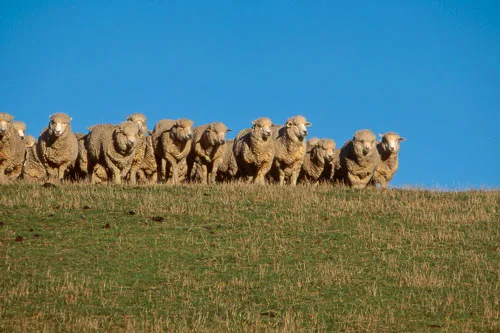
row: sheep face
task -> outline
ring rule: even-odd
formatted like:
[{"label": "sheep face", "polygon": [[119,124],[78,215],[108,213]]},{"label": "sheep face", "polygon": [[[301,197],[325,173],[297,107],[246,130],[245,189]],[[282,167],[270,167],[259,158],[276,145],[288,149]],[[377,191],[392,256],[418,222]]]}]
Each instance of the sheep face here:
[{"label": "sheep face", "polygon": [[123,122],[119,124],[115,131],[116,137],[117,142],[120,148],[124,151],[131,151],[135,148],[139,134],[139,129],[136,123],[131,122]]},{"label": "sheep face", "polygon": [[26,124],[20,121],[12,121],[11,123],[13,127],[22,139],[26,138],[25,137],[26,128]]},{"label": "sheep face", "polygon": [[260,118],[252,122],[252,130],[256,135],[258,137],[265,141],[269,139],[271,137],[272,133],[271,127],[272,125],[272,121],[268,118]]},{"label": "sheep face", "polygon": [[305,117],[299,115],[288,119],[285,125],[289,134],[289,136],[297,138],[299,141],[303,141],[306,137],[308,133],[307,127],[311,126],[311,123],[307,122],[305,118]]},{"label": "sheep face", "polygon": [[137,124],[139,131],[140,134],[143,134],[147,132],[147,127],[146,116],[140,113],[135,113],[127,117],[127,120],[133,122]]},{"label": "sheep face", "polygon": [[329,139],[322,139],[318,142],[318,146],[320,149],[320,153],[324,158],[325,160],[329,162],[333,160],[335,153],[336,144],[333,140]]},{"label": "sheep face", "polygon": [[191,139],[193,135],[192,129],[193,123],[194,122],[188,119],[183,118],[178,120],[177,120],[171,131],[173,137],[180,142],[185,142]]},{"label": "sheep face", "polygon": [[35,145],[36,141],[35,137],[31,136],[33,135],[29,135],[25,137],[25,143],[27,148],[30,148]]},{"label": "sheep face", "polygon": [[374,133],[369,130],[361,130],[356,132],[353,138],[353,145],[356,156],[362,157],[367,155],[376,149],[376,137]]},{"label": "sheep face", "polygon": [[69,116],[63,113],[56,113],[50,117],[50,121],[48,131],[50,136],[52,136],[59,137],[63,135],[70,125],[71,119]]},{"label": "sheep face", "polygon": [[405,138],[401,137],[396,133],[392,132],[388,132],[384,134],[380,134],[378,135],[382,138],[381,145],[384,151],[390,153],[395,153],[399,151],[401,141],[405,141]]},{"label": "sheep face", "polygon": [[0,113],[0,137],[4,137],[2,136],[7,132],[8,126],[8,125],[14,118],[14,117],[6,113]]},{"label": "sheep face", "polygon": [[209,125],[206,130],[210,144],[210,145],[215,146],[217,146],[225,144],[226,140],[226,133],[231,131],[231,130],[227,128],[224,124],[220,122],[216,122]]}]

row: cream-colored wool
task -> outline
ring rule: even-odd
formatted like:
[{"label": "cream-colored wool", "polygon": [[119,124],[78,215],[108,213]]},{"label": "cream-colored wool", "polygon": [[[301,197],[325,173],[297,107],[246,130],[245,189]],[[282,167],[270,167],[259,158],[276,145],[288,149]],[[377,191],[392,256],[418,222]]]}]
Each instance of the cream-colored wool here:
[{"label": "cream-colored wool", "polygon": [[0,113],[0,183],[5,183],[11,180],[17,179],[21,174],[25,156],[26,144],[21,138],[16,130],[12,125],[13,116],[6,113]]},{"label": "cream-colored wool", "polygon": [[137,172],[141,166],[142,162],[145,157],[146,149],[146,145],[147,123],[147,119],[145,115],[141,113],[135,113],[127,116],[126,120],[137,124],[139,131],[139,133],[136,144],[136,152],[132,163],[130,172],[128,176],[128,179],[131,184],[136,184],[137,180],[136,181]]},{"label": "cream-colored wool", "polygon": [[35,145],[36,143],[36,139],[35,137],[31,135],[27,135],[24,140],[27,148],[29,148]]},{"label": "cream-colored wool", "polygon": [[236,159],[233,152],[235,140],[227,140],[224,149],[223,157],[221,162],[219,165],[217,172],[217,180],[220,182],[229,182],[233,180],[236,176],[238,172],[238,167]]},{"label": "cream-colored wool", "polygon": [[138,182],[151,184],[157,182],[157,166],[154,151],[152,135],[148,135],[146,138],[146,146],[144,159],[143,159],[138,171],[137,172],[137,176]]},{"label": "cream-colored wool", "polygon": [[24,139],[26,135],[26,125],[24,122],[18,121],[12,121],[11,124],[22,139]]},{"label": "cream-colored wool", "polygon": [[36,145],[29,149],[23,171],[23,178],[37,181],[56,180],[61,181],[67,175],[74,164],[78,156],[78,141],[71,129],[71,117],[63,113],[57,113],[50,116],[49,126],[43,129],[37,141]]},{"label": "cream-colored wool", "polygon": [[263,117],[252,122],[252,128],[243,130],[239,132],[234,141],[234,147],[233,151],[237,163],[239,176],[246,180],[250,180],[257,184],[264,184],[266,176],[270,170],[273,164],[274,154],[274,144],[272,136],[272,121],[268,118]]},{"label": "cream-colored wool", "polygon": [[322,139],[316,138],[311,138],[307,144],[307,149],[302,166],[302,168],[299,179],[302,181],[307,182],[317,183],[321,180],[328,180],[333,176],[325,173],[331,173],[333,169],[332,163],[334,159],[336,143],[332,140],[326,138]]},{"label": "cream-colored wool", "polygon": [[[188,169],[191,177],[198,173],[200,177],[200,182],[204,184],[209,183],[215,183],[219,165],[223,159],[226,140],[226,133],[230,131],[226,126],[226,125],[220,122],[216,122],[204,125],[193,128],[193,141],[191,150],[188,156]],[[196,174],[192,172],[196,170]]]},{"label": "cream-colored wool", "polygon": [[384,134],[379,134],[381,141],[377,143],[377,148],[381,161],[375,170],[371,183],[373,185],[381,184],[379,185],[384,188],[387,187],[397,171],[399,166],[398,155],[400,147],[400,142],[406,139],[393,132],[388,132]]},{"label": "cream-colored wool", "polygon": [[365,188],[368,184],[373,176],[375,170],[380,163],[380,159],[376,145],[376,136],[371,130],[358,130],[355,134],[352,140],[347,141],[340,150],[338,164],[334,177],[336,182],[347,185],[353,188]]},{"label": "cream-colored wool", "polygon": [[133,122],[126,121],[117,125],[103,124],[91,127],[86,142],[86,147],[88,155],[88,172],[90,176],[91,184],[98,181],[95,171],[95,165],[99,164],[104,167],[112,182],[116,184],[121,184],[131,169],[132,163],[135,156],[137,142],[139,135],[139,127]]},{"label": "cream-colored wool", "polygon": [[299,115],[288,119],[283,127],[273,127],[274,149],[275,154],[271,173],[278,182],[282,185],[288,180],[289,184],[295,186],[301,169],[306,151],[306,137],[308,133],[307,128],[311,123],[307,122],[305,117]]},{"label": "cream-colored wool", "polygon": [[[187,164],[186,160],[192,148],[193,130],[193,121],[185,118],[182,118],[177,120],[167,119],[160,120],[155,126],[152,139],[157,166],[159,171],[158,176],[160,180],[169,182],[175,184],[182,182],[187,178]],[[179,169],[179,165],[184,166]]]}]

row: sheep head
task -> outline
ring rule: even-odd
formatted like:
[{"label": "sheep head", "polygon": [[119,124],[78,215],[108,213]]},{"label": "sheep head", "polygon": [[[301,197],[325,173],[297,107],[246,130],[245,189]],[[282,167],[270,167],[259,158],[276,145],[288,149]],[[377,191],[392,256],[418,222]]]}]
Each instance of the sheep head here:
[{"label": "sheep head", "polygon": [[0,113],[0,135],[2,135],[2,136],[7,132],[8,126],[8,125],[14,118],[13,116],[7,113]]},{"label": "sheep head", "polygon": [[380,145],[384,153],[396,153],[399,151],[400,147],[400,143],[401,141],[405,141],[405,138],[401,137],[396,133],[392,132],[388,132],[384,134],[379,134],[382,140],[381,139]]},{"label": "sheep head", "polygon": [[50,119],[48,131],[50,136],[52,136],[59,137],[63,135],[68,128],[70,128],[70,123],[72,119],[71,117],[64,113],[57,113],[50,116]]},{"label": "sheep head", "polygon": [[11,124],[16,131],[19,135],[21,139],[24,139],[26,134],[26,125],[24,122],[18,121],[12,121]]},{"label": "sheep head", "polygon": [[136,123],[139,129],[139,133],[142,134],[146,133],[147,131],[147,123],[146,121],[147,119],[145,115],[141,113],[135,113],[130,115],[125,119],[128,121]]},{"label": "sheep head", "polygon": [[367,156],[371,152],[376,151],[376,135],[370,130],[366,129],[364,130],[360,130],[356,132],[352,140],[353,145],[356,156],[361,157]]},{"label": "sheep head", "polygon": [[321,139],[318,143],[318,153],[320,157],[329,162],[333,160],[335,153],[336,144],[334,140],[324,138],[326,139]]},{"label": "sheep head", "polygon": [[307,122],[305,117],[301,116],[302,115],[298,115],[288,119],[285,124],[286,130],[290,138],[295,141],[303,141],[306,137],[308,133],[307,127],[311,126],[311,123]]},{"label": "sheep head", "polygon": [[269,118],[263,117],[251,122],[253,123],[252,130],[256,136],[260,138],[265,141],[269,139],[271,137],[272,133],[271,127],[273,126],[272,122]]},{"label": "sheep head", "polygon": [[118,146],[120,150],[127,152],[134,150],[136,145],[139,134],[139,129],[135,122],[126,121],[117,125],[114,131],[115,142]]},{"label": "sheep head", "polygon": [[226,140],[226,133],[232,131],[226,127],[226,125],[221,122],[215,122],[208,125],[205,131],[207,135],[210,145],[215,146],[221,145],[225,144]]},{"label": "sheep head", "polygon": [[190,120],[185,118],[182,118],[177,120],[171,130],[171,135],[177,140],[181,142],[184,142],[190,140],[193,136],[193,134],[192,127],[194,123]]},{"label": "sheep head", "polygon": [[36,140],[35,137],[31,135],[27,135],[25,138],[25,143],[27,148],[30,148],[36,144]]}]

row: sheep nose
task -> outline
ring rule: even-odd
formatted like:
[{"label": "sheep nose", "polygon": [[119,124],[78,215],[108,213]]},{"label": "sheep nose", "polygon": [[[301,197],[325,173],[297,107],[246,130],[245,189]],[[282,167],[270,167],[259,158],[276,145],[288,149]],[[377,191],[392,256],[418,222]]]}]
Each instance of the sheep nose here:
[{"label": "sheep nose", "polygon": [[226,140],[224,139],[222,139],[219,141],[221,145],[225,143]]},{"label": "sheep nose", "polygon": [[186,136],[186,139],[191,139],[192,138],[192,134],[191,133],[187,133],[189,134],[186,134],[185,138]]},{"label": "sheep nose", "polygon": [[135,138],[129,138],[128,141],[129,144],[131,145],[135,144],[136,140]]}]

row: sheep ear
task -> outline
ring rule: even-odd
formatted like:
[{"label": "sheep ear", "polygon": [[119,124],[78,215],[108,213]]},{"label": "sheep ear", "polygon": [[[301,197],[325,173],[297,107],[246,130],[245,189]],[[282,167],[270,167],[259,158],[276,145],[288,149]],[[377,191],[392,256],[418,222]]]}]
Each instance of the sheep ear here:
[{"label": "sheep ear", "polygon": [[293,125],[291,121],[287,121],[285,126],[287,127],[291,127]]},{"label": "sheep ear", "polygon": [[377,135],[381,138],[383,138],[383,134],[378,133],[380,134]]},{"label": "sheep ear", "polygon": [[305,125],[307,127],[311,126],[312,124],[310,122],[306,122]]},{"label": "sheep ear", "polygon": [[227,129],[226,132],[231,132],[232,130],[231,129]]},{"label": "sheep ear", "polygon": [[213,126],[210,124],[207,128],[206,130],[209,131],[213,131]]},{"label": "sheep ear", "polygon": [[407,140],[403,137],[401,137],[397,140],[401,141],[405,141]]}]

